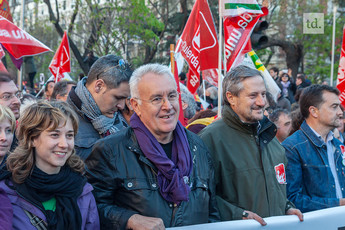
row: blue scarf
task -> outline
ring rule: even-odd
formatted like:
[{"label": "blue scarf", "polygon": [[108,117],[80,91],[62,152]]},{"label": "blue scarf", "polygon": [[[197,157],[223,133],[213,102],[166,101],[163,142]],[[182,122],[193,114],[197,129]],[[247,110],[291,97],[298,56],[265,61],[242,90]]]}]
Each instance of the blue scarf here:
[{"label": "blue scarf", "polygon": [[158,168],[158,174],[157,178],[159,186],[159,190],[161,194],[166,201],[178,204],[183,201],[188,201],[190,189],[188,185],[188,178],[190,175],[193,167],[192,164],[192,159],[186,134],[184,128],[179,120],[173,133],[174,136],[172,146],[172,159],[170,160],[157,140],[142,122],[135,112],[130,119],[131,128],[132,127],[136,136],[140,147],[145,156]]}]

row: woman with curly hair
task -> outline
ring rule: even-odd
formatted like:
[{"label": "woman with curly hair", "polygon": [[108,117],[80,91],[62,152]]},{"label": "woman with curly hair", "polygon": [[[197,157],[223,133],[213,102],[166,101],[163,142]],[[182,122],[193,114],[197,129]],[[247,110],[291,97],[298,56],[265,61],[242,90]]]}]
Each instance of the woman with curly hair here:
[{"label": "woman with curly hair", "polygon": [[78,119],[73,110],[65,102],[38,102],[26,108],[20,118],[17,133],[19,145],[8,157],[6,163],[8,171],[2,175],[0,186],[7,194],[11,202],[13,210],[13,229],[55,229],[59,230],[94,229],[99,229],[99,220],[95,200],[91,192],[93,187],[86,182],[86,178],[83,176],[84,168],[83,162],[74,152],[74,137],[78,129]]}]

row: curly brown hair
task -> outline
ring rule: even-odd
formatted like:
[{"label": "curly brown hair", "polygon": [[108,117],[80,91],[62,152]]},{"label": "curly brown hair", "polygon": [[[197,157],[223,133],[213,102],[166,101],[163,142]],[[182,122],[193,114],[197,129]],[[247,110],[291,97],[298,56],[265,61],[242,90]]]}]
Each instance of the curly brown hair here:
[{"label": "curly brown hair", "polygon": [[[23,183],[32,171],[35,163],[35,153],[33,145],[33,141],[46,129],[53,130],[60,126],[62,121],[65,126],[69,118],[71,120],[74,131],[74,135],[76,135],[78,128],[78,120],[77,116],[67,103],[59,101],[49,102],[40,101],[31,105],[25,109],[19,120],[19,126],[16,132],[17,137],[20,145],[9,156],[6,163],[8,169],[12,174],[13,181],[19,184]],[[73,152],[67,160],[66,164],[75,171],[80,173],[84,173],[84,162]]]}]

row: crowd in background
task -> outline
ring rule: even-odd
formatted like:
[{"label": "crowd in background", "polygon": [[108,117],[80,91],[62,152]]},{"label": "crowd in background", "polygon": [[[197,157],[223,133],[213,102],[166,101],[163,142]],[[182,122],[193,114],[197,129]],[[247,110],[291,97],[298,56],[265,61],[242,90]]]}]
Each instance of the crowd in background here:
[{"label": "crowd in background", "polygon": [[[303,212],[345,205],[345,175],[344,117],[337,89],[324,85],[313,85],[302,72],[294,80],[289,71],[280,71],[274,66],[269,72],[281,91],[276,99],[267,91],[263,77],[258,71],[245,66],[239,66],[231,70],[224,79],[222,87],[222,104],[218,105],[218,88],[206,82],[194,96],[187,90],[185,73],[180,75],[180,94],[175,81],[168,67],[160,64],[147,64],[133,71],[127,61],[115,55],[107,55],[102,57],[93,57],[88,75],[76,82],[72,81],[46,82],[43,96],[34,96],[29,93],[22,95],[9,74],[0,72],[0,229],[157,229],[230,220],[253,219],[266,226],[265,217],[283,215],[295,215],[303,222]],[[178,121],[180,108],[183,112],[184,121]],[[222,106],[222,115],[217,117],[217,106]],[[314,180],[322,180],[322,189]],[[181,108],[179,104],[179,94],[182,101]]]}]

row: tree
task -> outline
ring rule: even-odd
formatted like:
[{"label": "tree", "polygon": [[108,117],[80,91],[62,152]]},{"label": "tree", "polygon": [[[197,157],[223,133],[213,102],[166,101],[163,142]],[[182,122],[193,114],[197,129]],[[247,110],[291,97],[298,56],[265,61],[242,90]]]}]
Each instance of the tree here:
[{"label": "tree", "polygon": [[[274,47],[280,47],[285,53],[286,66],[292,69],[292,73],[295,78],[298,71],[303,71],[315,82],[320,82],[329,76],[330,71],[331,49],[332,21],[332,16],[331,12],[327,7],[327,1],[319,0],[319,4],[315,4],[315,1],[307,0],[294,0],[290,1],[272,0],[270,6],[270,14],[266,17],[270,24],[269,31],[269,42],[264,46],[259,49],[267,49],[264,51],[259,51],[259,55],[270,53],[266,55],[268,62],[276,53]],[[324,34],[316,34],[312,35],[303,33],[303,22],[302,24],[303,14],[307,12],[324,13],[325,15]],[[344,24],[344,19],[337,15],[337,23],[336,38],[342,37],[342,27]],[[341,40],[336,40],[337,50],[339,50]]]},{"label": "tree", "polygon": [[[87,74],[88,68],[83,61],[88,52],[92,50],[98,55],[102,56],[110,53],[114,53],[119,55],[124,54],[129,61],[132,61],[128,51],[129,46],[136,46],[136,48],[145,50],[145,55],[138,58],[134,55],[133,60],[138,64],[147,63],[151,61],[156,53],[159,42],[164,35],[168,12],[168,8],[161,6],[164,4],[168,5],[168,0],[153,2],[149,1],[150,7],[145,5],[145,0],[112,0],[99,4],[91,0],[86,0],[83,6],[81,0],[76,0],[73,13],[68,23],[70,47],[83,72]],[[63,30],[61,26],[61,21],[60,12],[57,0],[55,0],[55,11],[54,11],[50,0],[42,0],[47,5],[49,13],[49,19],[54,26],[61,38],[63,35]]]}]

